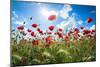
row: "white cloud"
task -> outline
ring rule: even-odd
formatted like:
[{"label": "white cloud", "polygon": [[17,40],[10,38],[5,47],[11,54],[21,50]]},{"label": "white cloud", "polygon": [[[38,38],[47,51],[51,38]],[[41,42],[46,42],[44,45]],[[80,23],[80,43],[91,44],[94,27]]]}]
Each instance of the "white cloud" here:
[{"label": "white cloud", "polygon": [[57,26],[58,28],[62,28],[64,31],[65,34],[67,29],[67,31],[68,31],[72,29],[77,27],[76,23],[78,22],[75,20],[75,15],[72,14],[72,16],[68,17],[68,19],[64,21],[63,21],[59,24]]},{"label": "white cloud", "polygon": [[[28,21],[23,17],[22,16],[23,21],[21,20],[13,20],[13,23],[19,25],[24,25],[24,26],[28,25]],[[12,18],[14,19],[13,16]],[[24,24],[24,22],[25,22],[25,23]]]},{"label": "white cloud", "polygon": [[62,21],[59,25],[58,23],[57,26],[59,28],[65,29],[63,28],[67,25],[66,21]]},{"label": "white cloud", "polygon": [[[27,19],[22,16],[20,16],[21,20],[19,19],[18,14],[14,11],[12,11],[12,23],[18,25],[24,25],[24,26],[28,25],[28,23]],[[25,22],[25,23],[24,24],[24,22]]]},{"label": "white cloud", "polygon": [[70,5],[64,5],[64,6],[60,12],[60,16],[64,19],[68,18],[69,16],[69,12],[73,10],[72,9]]},{"label": "white cloud", "polygon": [[23,25],[24,22],[22,21],[15,21],[14,24],[21,25]]},{"label": "white cloud", "polygon": [[81,25],[83,22],[82,20],[79,20],[78,23],[79,24]]},{"label": "white cloud", "polygon": [[18,16],[15,11],[12,11],[12,18],[11,16],[12,21],[15,21],[18,17]]},{"label": "white cloud", "polygon": [[18,18],[18,16],[15,11],[12,11],[14,17],[17,18]]},{"label": "white cloud", "polygon": [[57,11],[52,10],[48,11],[46,8],[42,8],[41,11],[42,15],[44,15],[47,19],[50,15],[54,15],[58,16],[58,15]]},{"label": "white cloud", "polygon": [[95,25],[92,25],[92,27],[90,27],[90,30],[95,30]]}]

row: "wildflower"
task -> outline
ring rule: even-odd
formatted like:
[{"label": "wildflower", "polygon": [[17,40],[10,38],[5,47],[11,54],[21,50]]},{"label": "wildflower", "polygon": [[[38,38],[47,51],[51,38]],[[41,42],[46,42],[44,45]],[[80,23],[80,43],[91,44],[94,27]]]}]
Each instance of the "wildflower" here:
[{"label": "wildflower", "polygon": [[35,28],[39,25],[38,24],[34,24],[36,23],[32,24],[32,27]]},{"label": "wildflower", "polygon": [[85,35],[85,33],[82,34]]},{"label": "wildflower", "polygon": [[37,28],[37,31],[40,32],[41,31],[40,28]]},{"label": "wildflower", "polygon": [[76,34],[79,32],[78,28],[75,28],[74,31]]},{"label": "wildflower", "polygon": [[33,31],[29,29],[26,31],[31,32]]},{"label": "wildflower", "polygon": [[63,37],[62,33],[58,33],[58,37],[61,38]]},{"label": "wildflower", "polygon": [[18,30],[23,30],[25,28],[22,26],[17,27]]},{"label": "wildflower", "polygon": [[68,33],[69,37],[73,32],[71,31],[69,31]]},{"label": "wildflower", "polygon": [[81,26],[80,29],[81,29],[85,28]]},{"label": "wildflower", "polygon": [[58,31],[62,32],[62,29],[60,28],[59,27]]},{"label": "wildflower", "polygon": [[33,40],[32,43],[33,47],[35,44],[35,40]]},{"label": "wildflower", "polygon": [[54,26],[50,26],[48,27],[50,31],[54,30]]},{"label": "wildflower", "polygon": [[31,32],[31,36],[34,36],[34,32]]},{"label": "wildflower", "polygon": [[56,19],[56,15],[50,15],[48,18],[48,20],[52,21]]},{"label": "wildflower", "polygon": [[65,40],[66,42],[69,41],[69,37],[67,36],[65,36]]},{"label": "wildflower", "polygon": [[91,32],[95,32],[95,30],[91,30]]},{"label": "wildflower", "polygon": [[92,18],[89,17],[87,20],[88,23],[92,22]]},{"label": "wildflower", "polygon": [[33,47],[34,45],[38,45],[38,41],[36,40],[37,41],[33,40],[32,43]]},{"label": "wildflower", "polygon": [[53,34],[51,32],[47,32],[49,34]]},{"label": "wildflower", "polygon": [[86,34],[90,33],[90,30],[85,30],[83,31],[85,35]]},{"label": "wildflower", "polygon": [[46,38],[46,42],[49,43],[51,40],[51,36],[47,36]]},{"label": "wildflower", "polygon": [[43,34],[43,31],[41,30],[38,32],[41,34]]},{"label": "wildflower", "polygon": [[68,35],[69,37],[71,33],[69,31]]},{"label": "wildflower", "polygon": [[56,33],[58,32],[54,32],[54,35],[58,34]]}]

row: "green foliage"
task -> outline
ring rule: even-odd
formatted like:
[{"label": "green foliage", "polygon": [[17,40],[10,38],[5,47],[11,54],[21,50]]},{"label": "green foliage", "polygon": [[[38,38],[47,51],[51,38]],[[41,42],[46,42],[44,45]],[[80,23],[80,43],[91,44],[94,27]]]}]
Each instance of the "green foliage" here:
[{"label": "green foliage", "polygon": [[11,47],[12,49],[12,64],[15,65],[24,65],[28,64],[26,65],[35,64],[48,64],[57,63],[76,62],[82,62],[91,61],[95,61],[96,59],[96,43],[94,39],[82,39],[84,40],[79,40],[78,42],[78,40],[75,42],[69,42],[71,43],[64,44],[65,42],[61,44],[51,45],[49,46],[51,47],[46,47],[46,48],[43,46],[41,47],[37,45],[31,46],[33,45],[29,42],[28,42],[25,44],[20,44],[12,43]]}]

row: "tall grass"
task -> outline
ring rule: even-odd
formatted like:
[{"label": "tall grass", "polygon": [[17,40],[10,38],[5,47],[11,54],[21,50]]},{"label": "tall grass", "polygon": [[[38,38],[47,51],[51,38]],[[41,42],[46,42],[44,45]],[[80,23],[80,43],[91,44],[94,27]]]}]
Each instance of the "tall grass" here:
[{"label": "tall grass", "polygon": [[62,44],[54,44],[53,46],[51,43],[49,47],[45,47],[45,44],[42,44],[41,48],[39,45],[34,45],[34,47],[30,41],[28,41],[24,43],[22,42],[18,44],[12,39],[11,47],[12,49],[12,65],[27,65],[42,64],[53,64],[62,63],[77,62],[82,62],[95,61],[96,59],[96,44],[95,39],[89,38],[83,38],[80,40],[71,41],[68,43],[64,43],[66,42],[62,41]]}]

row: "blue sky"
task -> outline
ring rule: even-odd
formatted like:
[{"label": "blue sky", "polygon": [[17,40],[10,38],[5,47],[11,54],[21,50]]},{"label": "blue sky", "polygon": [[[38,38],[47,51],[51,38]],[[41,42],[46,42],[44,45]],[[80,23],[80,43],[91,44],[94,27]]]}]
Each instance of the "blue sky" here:
[{"label": "blue sky", "polygon": [[[69,28],[76,27],[80,28],[78,27],[83,26],[89,29],[92,29],[90,28],[95,27],[96,21],[96,6],[79,5],[77,5],[71,4],[71,5],[52,3],[47,3],[31,2],[24,2],[16,1],[12,1],[12,23],[11,21],[12,25],[12,29],[16,29],[16,27],[22,25],[25,20],[26,24],[25,27],[26,29],[30,29],[35,30],[30,26],[34,23],[40,24],[40,28],[45,31],[46,29],[47,31],[48,26],[53,25],[55,26],[55,29],[59,27],[63,28],[65,31],[65,27],[66,29]],[[52,21],[48,20],[47,18],[52,12],[57,16],[56,20]],[[88,26],[86,21],[88,17],[90,17],[94,20],[89,24],[88,23]],[[33,19],[31,20],[29,19],[32,15]]]}]

